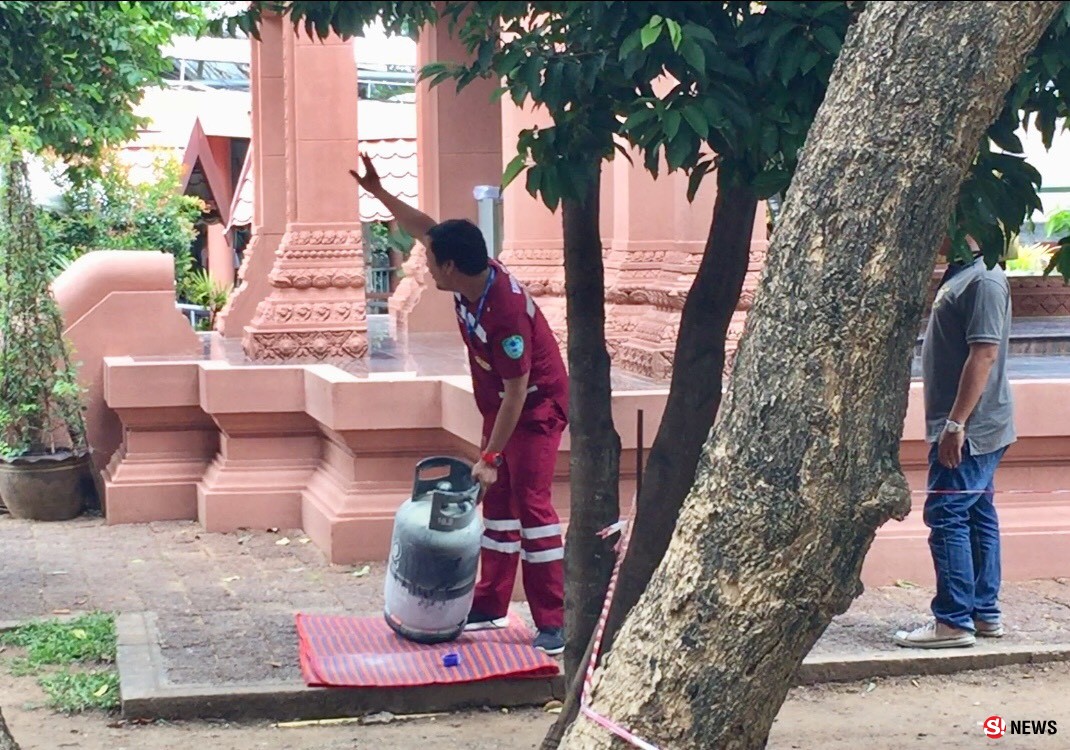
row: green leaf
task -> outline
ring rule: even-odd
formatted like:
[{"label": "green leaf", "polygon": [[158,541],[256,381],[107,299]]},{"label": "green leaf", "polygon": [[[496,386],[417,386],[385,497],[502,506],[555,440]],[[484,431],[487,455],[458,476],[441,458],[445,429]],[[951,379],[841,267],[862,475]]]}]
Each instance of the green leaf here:
[{"label": "green leaf", "polygon": [[712,165],[712,162],[704,161],[698,164],[691,172],[689,176],[687,194],[687,201],[693,202],[704,178]]},{"label": "green leaf", "polygon": [[674,139],[670,141],[666,149],[666,160],[670,170],[677,169],[683,166],[689,159],[695,151],[697,145],[693,139],[686,133],[680,133]]},{"label": "green leaf", "polygon": [[787,187],[790,182],[790,174],[785,170],[777,168],[775,169],[767,170],[756,176],[752,183],[753,188],[760,199],[765,199],[782,191]]},{"label": "green leaf", "polygon": [[623,131],[630,131],[654,118],[656,114],[655,109],[647,107],[634,112],[629,115],[622,127]]},{"label": "green leaf", "polygon": [[680,112],[675,110],[666,110],[662,118],[662,123],[666,140],[671,140],[675,138],[679,131],[682,120]]},{"label": "green leaf", "polygon": [[679,23],[672,19],[665,19],[665,24],[668,29],[671,42],[674,50],[678,50],[680,46],[682,38],[682,31]]},{"label": "green leaf", "polygon": [[520,77],[526,84],[531,97],[536,100],[540,99],[542,87],[542,73],[544,64],[544,60],[540,57],[536,55],[531,55],[520,68]]},{"label": "green leaf", "polygon": [[779,60],[778,70],[781,83],[786,84],[801,68],[802,59],[807,47],[807,43],[806,39],[802,34],[789,41],[783,50]]},{"label": "green leaf", "polygon": [[527,166],[527,161],[526,154],[519,154],[511,160],[504,171],[502,178],[502,188],[507,187]]},{"label": "green leaf", "polygon": [[1057,269],[1064,279],[1070,282],[1070,238],[1064,238],[1063,240],[1053,253],[1049,262],[1044,271],[1044,275],[1047,276]]},{"label": "green leaf", "polygon": [[628,35],[622,43],[620,49],[618,56],[618,60],[623,62],[627,57],[639,51],[641,43],[641,36],[639,30]]},{"label": "green leaf", "polygon": [[685,39],[680,48],[681,55],[684,59],[699,75],[704,76],[706,72],[706,56],[701,46],[689,39]]},{"label": "green leaf", "polygon": [[779,136],[776,126],[771,123],[765,123],[762,128],[761,146],[760,150],[762,155],[767,158],[771,158],[776,155],[777,151]]},{"label": "green leaf", "polygon": [[821,60],[821,54],[815,50],[808,50],[803,57],[800,66],[800,72],[804,75],[808,74]]},{"label": "green leaf", "polygon": [[827,26],[820,26],[813,30],[813,37],[829,52],[833,55],[838,55],[842,45],[842,41],[832,28]]},{"label": "green leaf", "polygon": [[702,140],[707,139],[709,134],[709,124],[701,109],[693,104],[685,107],[681,110],[681,114],[691,127]]},{"label": "green leaf", "polygon": [[545,204],[552,212],[556,211],[560,201],[561,189],[559,178],[557,170],[546,170],[541,181],[541,193]]},{"label": "green leaf", "polygon": [[798,28],[797,24],[789,20],[785,20],[776,26],[770,36],[766,43],[769,47],[775,47],[790,33]]},{"label": "green leaf", "polygon": [[641,45],[644,50],[655,44],[662,32],[662,26],[660,21],[660,17],[655,16],[659,19],[657,24],[655,25],[652,18],[651,24],[644,27],[641,32]]}]

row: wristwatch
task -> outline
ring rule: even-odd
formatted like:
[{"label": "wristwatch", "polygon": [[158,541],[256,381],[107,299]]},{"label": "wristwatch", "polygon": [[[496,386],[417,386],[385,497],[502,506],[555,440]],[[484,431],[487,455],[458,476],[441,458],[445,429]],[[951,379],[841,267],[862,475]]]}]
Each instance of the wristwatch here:
[{"label": "wristwatch", "polygon": [[485,463],[499,469],[503,461],[503,456],[501,452],[486,452],[481,455],[481,460]]},{"label": "wristwatch", "polygon": [[945,427],[946,431],[953,434],[963,432],[966,425],[955,421],[950,419],[947,419]]}]

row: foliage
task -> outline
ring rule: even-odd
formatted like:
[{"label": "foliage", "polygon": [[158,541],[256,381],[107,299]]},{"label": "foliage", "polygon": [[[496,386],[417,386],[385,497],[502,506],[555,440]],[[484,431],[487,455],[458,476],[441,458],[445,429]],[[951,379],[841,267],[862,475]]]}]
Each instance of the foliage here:
[{"label": "foliage", "polygon": [[[661,2],[444,2],[324,3],[326,2],[254,2],[249,13],[228,23],[253,31],[263,10],[284,10],[295,24],[322,38],[333,30],[345,36],[357,35],[379,14],[387,28],[447,21],[474,56],[468,64],[433,63],[421,72],[435,85],[453,79],[461,87],[482,76],[502,80],[498,96],[509,94],[518,104],[527,98],[552,113],[554,127],[525,130],[518,139],[518,155],[505,170],[505,184],[526,170],[527,189],[554,209],[563,197],[580,196],[591,173],[577,168],[577,157],[613,158],[615,136],[623,137],[642,151],[647,168],[656,174],[660,159],[691,174],[689,197],[693,197],[707,171],[729,169],[738,183],[748,185],[762,198],[786,190],[809,126],[823,98],[833,64],[849,26],[864,6],[864,2],[749,3]],[[1070,72],[1070,4],[1029,57],[1028,66],[993,126],[963,187],[949,229],[955,251],[965,252],[967,234],[975,237],[993,265],[1033,210],[1040,207],[1040,175],[1025,159],[1014,130],[1025,124],[1039,129],[1048,147],[1059,123],[1066,123]],[[662,94],[654,83],[665,72],[679,83]],[[1070,255],[1056,254],[1053,262],[1070,278]]]},{"label": "foliage", "polygon": [[[1070,112],[1070,3],[1067,3],[1027,59],[1026,70],[1006,97],[1003,110],[988,131],[972,170],[960,190],[958,203],[951,220],[952,249],[965,258],[970,254],[964,237],[971,235],[978,241],[990,266],[995,264],[1034,210],[1044,210],[1038,193],[1042,176],[1025,160],[1023,147],[1015,132],[1018,128],[1034,128],[1040,132],[1045,148],[1050,149],[1054,135],[1060,124],[1065,130]],[[1052,258],[1049,271],[1057,269],[1070,280],[1070,251],[1059,251]],[[1070,233],[1062,241],[1062,247],[1070,246]],[[992,150],[989,139],[1000,151]]]},{"label": "foliage", "polygon": [[195,224],[206,207],[200,199],[182,194],[180,188],[181,165],[172,157],[162,156],[155,161],[156,180],[135,185],[130,178],[129,169],[120,161],[116,152],[108,151],[101,157],[99,173],[92,178],[69,187],[58,211],[40,211],[42,233],[51,252],[51,267],[56,274],[87,252],[104,249],[150,250],[170,253],[175,259],[176,288],[180,296],[189,296],[193,258],[190,248],[196,236]]},{"label": "foliage", "polygon": [[[7,633],[0,633],[0,643],[25,649],[26,657],[12,662],[11,671],[17,675],[37,675],[39,683],[49,697],[50,705],[62,711],[77,712],[92,708],[109,709],[117,707],[119,702],[118,673],[114,667],[117,645],[114,617],[110,614],[95,612],[66,621],[50,620],[27,623]],[[57,666],[63,669],[48,669]]]},{"label": "foliage", "polygon": [[1048,265],[1044,269],[1045,276],[1057,270],[1065,279],[1070,280],[1070,209],[1063,209],[1052,214],[1046,224],[1046,231],[1050,237],[1061,237],[1050,257]]},{"label": "foliage", "polygon": [[1045,229],[1049,237],[1057,237],[1070,235],[1070,209],[1062,209],[1051,214],[1046,222]]},{"label": "foliage", "polygon": [[1,268],[0,291],[0,456],[10,459],[29,454],[54,453],[70,450],[77,453],[86,450],[85,427],[82,411],[81,390],[63,333],[63,322],[50,288],[49,255],[42,238],[30,193],[27,167],[18,144],[8,143],[0,155],[3,187],[0,246]]},{"label": "foliage", "polygon": [[118,672],[114,668],[94,671],[69,670],[57,672],[40,677],[38,681],[48,697],[50,706],[66,713],[77,713],[92,709],[109,710],[118,708],[120,704]]},{"label": "foliage", "polygon": [[414,239],[400,227],[392,229],[388,224],[381,222],[373,222],[368,225],[367,237],[369,246],[367,250],[372,257],[381,256],[386,259],[391,250],[399,252],[407,258],[414,244]]},{"label": "foliage", "polygon": [[213,330],[218,313],[226,306],[231,290],[231,285],[216,280],[203,268],[189,275],[186,296],[190,303],[201,306],[207,309],[209,314],[203,326],[198,322],[198,326],[205,330]]},{"label": "foliage", "polygon": [[24,127],[33,133],[26,147],[35,152],[50,151],[80,167],[91,168],[104,145],[121,143],[131,138],[142,121],[132,113],[145,87],[158,84],[171,65],[160,52],[174,35],[196,35],[203,29],[203,2],[0,2],[0,75],[5,83],[0,89],[0,121],[7,127]]},{"label": "foliage", "polygon": [[1023,246],[1017,236],[1010,242],[1006,267],[1007,273],[1025,275],[1041,275],[1050,262],[1054,248],[1048,243],[1036,243]]}]

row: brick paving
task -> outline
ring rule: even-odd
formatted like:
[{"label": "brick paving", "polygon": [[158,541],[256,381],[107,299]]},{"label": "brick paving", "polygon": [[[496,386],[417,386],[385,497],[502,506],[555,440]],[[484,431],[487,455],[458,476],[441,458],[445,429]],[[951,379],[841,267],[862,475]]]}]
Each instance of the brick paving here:
[{"label": "brick paving", "polygon": [[[0,515],[0,623],[95,610],[156,613],[166,681],[178,685],[299,681],[294,612],[380,614],[384,565],[338,566],[328,564],[321,552],[299,531],[207,533],[195,522],[157,522],[144,525],[105,526],[103,519],[87,517],[60,524],[35,524]],[[888,638],[896,629],[923,621],[932,591],[905,584],[866,591],[845,614],[835,619],[814,649],[814,655],[847,655],[898,650]],[[1070,644],[1070,578],[1005,585],[1003,601],[1011,634],[1005,641],[1032,644]]]}]

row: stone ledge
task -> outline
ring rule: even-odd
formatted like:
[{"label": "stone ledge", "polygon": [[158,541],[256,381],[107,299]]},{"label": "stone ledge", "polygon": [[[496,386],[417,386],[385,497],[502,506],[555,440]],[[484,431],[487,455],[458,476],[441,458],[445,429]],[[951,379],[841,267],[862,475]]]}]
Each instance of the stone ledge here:
[{"label": "stone ledge", "polygon": [[118,645],[117,668],[119,672],[122,715],[125,719],[159,719],[184,720],[212,718],[230,720],[268,719],[277,721],[350,717],[381,712],[399,714],[454,711],[485,706],[498,707],[538,706],[563,696],[565,687],[561,675],[554,678],[522,679],[396,689],[337,689],[309,688],[300,683],[272,682],[205,685],[173,685],[166,682],[163,672],[163,661],[153,613],[120,614],[116,624]]},{"label": "stone ledge", "polygon": [[807,656],[796,674],[795,685],[807,685],[832,682],[848,682],[879,677],[942,675],[1014,665],[1070,661],[1070,644],[1042,645],[1013,645],[982,642],[970,648],[928,650],[916,649],[848,655]]}]

